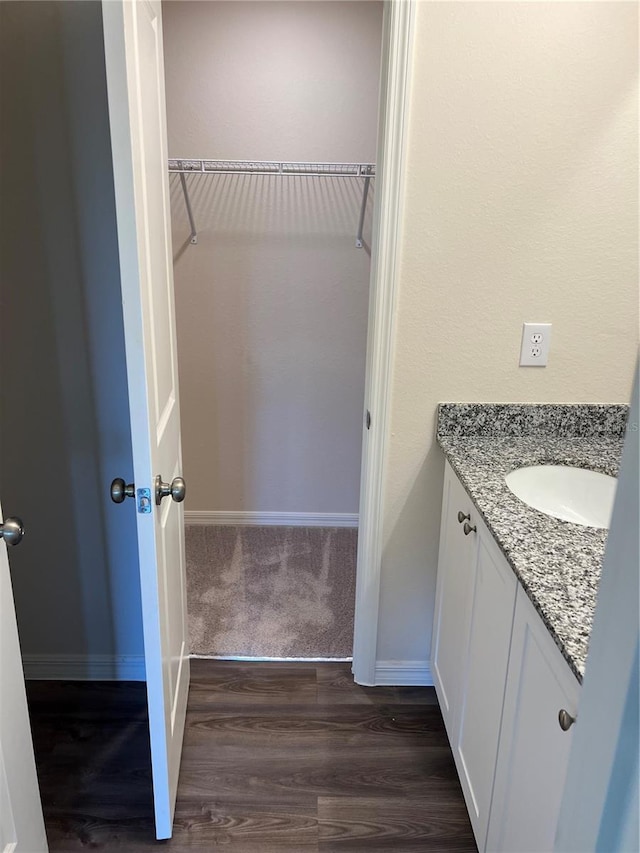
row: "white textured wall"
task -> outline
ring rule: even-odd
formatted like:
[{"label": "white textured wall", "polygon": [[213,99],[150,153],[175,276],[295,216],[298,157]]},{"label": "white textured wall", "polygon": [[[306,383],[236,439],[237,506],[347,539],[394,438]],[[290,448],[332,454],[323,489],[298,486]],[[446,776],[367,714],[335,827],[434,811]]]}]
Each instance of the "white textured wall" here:
[{"label": "white textured wall", "polygon": [[[434,438],[436,406],[439,401],[511,401],[628,402],[638,338],[638,6],[632,3],[419,3],[417,8],[400,289],[397,308],[390,437],[385,491],[386,515],[378,659],[426,660],[429,656],[436,571],[443,460]],[[550,362],[546,369],[518,368],[522,321],[553,322]]]},{"label": "white textured wall", "polygon": [[0,7],[0,299],[2,312],[0,406],[0,487],[4,513],[23,517],[26,533],[23,543],[9,554],[22,651],[31,656],[142,655],[143,647],[135,514],[133,505],[116,506],[109,498],[109,483],[114,476],[131,477],[132,464],[114,198],[104,62],[101,3],[1,2]]},{"label": "white textured wall", "polygon": [[[172,199],[184,469],[188,485],[187,509],[347,513],[358,511],[369,270],[369,254],[354,245],[362,191],[361,181],[326,179],[188,176],[200,239],[197,246],[188,245],[188,226],[178,181],[172,180]],[[366,162],[375,161],[382,9],[380,2],[183,2],[163,2],[169,151],[171,157]],[[370,206],[364,235],[370,234]]]}]

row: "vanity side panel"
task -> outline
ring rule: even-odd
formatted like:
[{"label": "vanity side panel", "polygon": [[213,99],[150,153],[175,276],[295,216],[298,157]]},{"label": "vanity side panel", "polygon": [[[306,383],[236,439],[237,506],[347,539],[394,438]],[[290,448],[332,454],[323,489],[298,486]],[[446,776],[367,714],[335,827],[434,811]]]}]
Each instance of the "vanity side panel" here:
[{"label": "vanity side panel", "polygon": [[463,686],[464,660],[467,646],[468,622],[466,615],[472,577],[471,573],[476,543],[473,537],[465,536],[457,515],[460,510],[466,515],[472,515],[472,503],[448,462],[445,469],[434,626],[432,646],[433,651],[432,669],[436,691],[451,744],[455,742],[458,701]]}]

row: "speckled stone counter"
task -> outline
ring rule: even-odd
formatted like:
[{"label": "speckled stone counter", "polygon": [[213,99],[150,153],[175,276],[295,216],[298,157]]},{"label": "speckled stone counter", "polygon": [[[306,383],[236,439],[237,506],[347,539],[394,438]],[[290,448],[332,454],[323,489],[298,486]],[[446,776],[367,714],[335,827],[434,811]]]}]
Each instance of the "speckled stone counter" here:
[{"label": "speckled stone counter", "polygon": [[533,464],[561,464],[588,468],[617,476],[628,412],[628,406],[525,404],[464,404],[442,403],[438,413],[438,441],[447,458],[579,681],[583,677],[606,538],[606,530],[586,527],[550,517],[522,502],[506,487],[505,478],[511,470]]}]

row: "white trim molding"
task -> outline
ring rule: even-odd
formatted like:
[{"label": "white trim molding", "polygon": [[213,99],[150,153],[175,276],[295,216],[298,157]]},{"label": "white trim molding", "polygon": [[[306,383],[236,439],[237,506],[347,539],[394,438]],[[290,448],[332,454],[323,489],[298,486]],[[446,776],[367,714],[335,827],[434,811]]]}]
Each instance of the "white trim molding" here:
[{"label": "white trim molding", "polygon": [[322,513],[259,512],[239,511],[185,511],[185,524],[196,525],[275,526],[342,527],[358,527],[358,514]]},{"label": "white trim molding", "polygon": [[231,655],[215,655],[189,654],[190,660],[207,660],[239,662],[272,663],[287,663],[291,662],[302,663],[326,663],[349,662],[353,661],[351,657],[275,657]]},{"label": "white trim molding", "polygon": [[145,656],[123,655],[42,655],[24,654],[22,658],[25,680],[35,680],[146,681]]},{"label": "white trim molding", "polygon": [[375,667],[374,686],[433,686],[434,684],[429,662],[425,661],[377,661]]},{"label": "white trim molding", "polygon": [[365,392],[365,408],[371,415],[371,427],[363,429],[361,489],[360,494],[360,529],[357,564],[353,675],[358,684],[375,684],[379,604],[383,542],[384,502],[384,483],[387,437],[389,433],[389,400],[391,389],[396,291],[399,274],[406,143],[415,9],[415,0],[387,0],[384,7],[382,68],[379,113],[380,117],[377,156],[377,186],[374,213]]}]

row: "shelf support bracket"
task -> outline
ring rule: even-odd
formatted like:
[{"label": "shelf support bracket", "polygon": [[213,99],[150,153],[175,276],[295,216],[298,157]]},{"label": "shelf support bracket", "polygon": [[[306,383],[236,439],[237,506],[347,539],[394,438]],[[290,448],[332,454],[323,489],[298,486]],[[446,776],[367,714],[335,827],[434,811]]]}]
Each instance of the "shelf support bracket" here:
[{"label": "shelf support bracket", "polygon": [[364,179],[363,194],[359,220],[355,244],[357,248],[363,248],[363,229],[370,183],[371,177],[368,173]]},{"label": "shelf support bracket", "polygon": [[190,237],[190,244],[197,244],[198,240],[197,233],[190,201],[185,175],[182,171],[179,175],[184,196],[185,204],[190,227],[191,232]]}]

